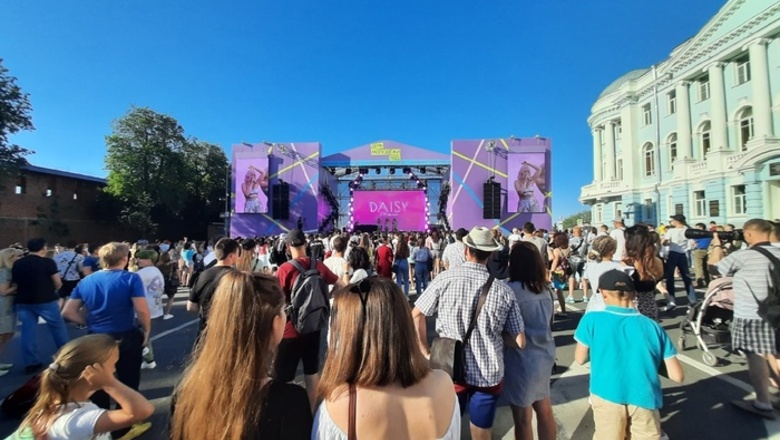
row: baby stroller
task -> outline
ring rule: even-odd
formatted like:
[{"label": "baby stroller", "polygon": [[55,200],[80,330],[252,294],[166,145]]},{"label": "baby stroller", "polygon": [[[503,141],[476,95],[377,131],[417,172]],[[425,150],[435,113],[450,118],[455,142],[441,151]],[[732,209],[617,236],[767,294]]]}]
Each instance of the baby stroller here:
[{"label": "baby stroller", "polygon": [[703,351],[702,356],[703,363],[709,366],[714,366],[718,365],[718,359],[710,350],[711,348],[728,346],[731,342],[731,325],[733,318],[733,304],[734,296],[732,286],[732,278],[725,277],[714,280],[710,283],[703,299],[698,301],[691,306],[682,322],[680,323],[681,335],[678,341],[678,346],[681,352],[686,349],[686,335],[692,333],[696,340],[696,345]]}]

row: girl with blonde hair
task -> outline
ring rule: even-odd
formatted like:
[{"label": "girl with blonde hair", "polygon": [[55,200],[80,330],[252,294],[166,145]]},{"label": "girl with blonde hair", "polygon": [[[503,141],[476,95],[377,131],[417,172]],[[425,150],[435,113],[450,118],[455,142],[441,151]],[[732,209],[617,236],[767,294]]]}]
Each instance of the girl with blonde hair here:
[{"label": "girl with blonde hair", "polygon": [[[92,334],[70,341],[57,352],[51,365],[42,373],[39,393],[35,403],[17,432],[9,438],[13,440],[39,439],[56,440],[110,440],[110,432],[128,427],[149,417],[154,411],[154,406],[140,394],[118,381],[114,374],[119,354],[117,343],[110,335]],[[95,391],[102,389],[119,403],[117,410],[104,410],[88,400]]]},{"label": "girl with blonde hair", "polygon": [[[9,340],[14,336],[17,320],[14,308],[14,295],[18,286],[12,283],[12,276],[11,269],[14,263],[23,256],[23,252],[19,249],[10,248],[0,251],[0,354]],[[12,364],[0,364],[0,376],[7,375],[13,366]]]}]

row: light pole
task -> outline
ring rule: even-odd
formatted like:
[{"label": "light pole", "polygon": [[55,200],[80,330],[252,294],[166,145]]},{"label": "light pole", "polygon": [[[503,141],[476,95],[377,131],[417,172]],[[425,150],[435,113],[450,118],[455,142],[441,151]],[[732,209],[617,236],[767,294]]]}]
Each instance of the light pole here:
[{"label": "light pole", "polygon": [[226,167],[226,173],[225,196],[225,209],[223,214],[224,222],[224,231],[225,237],[230,237],[230,224],[231,214],[230,210],[231,178],[232,165],[229,162]]}]

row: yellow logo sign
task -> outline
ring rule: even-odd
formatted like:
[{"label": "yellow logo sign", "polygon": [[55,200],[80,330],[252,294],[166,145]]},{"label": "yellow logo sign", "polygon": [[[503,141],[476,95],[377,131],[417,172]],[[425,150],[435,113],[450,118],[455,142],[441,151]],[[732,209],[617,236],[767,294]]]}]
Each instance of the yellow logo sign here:
[{"label": "yellow logo sign", "polygon": [[373,143],[370,145],[371,149],[371,156],[387,156],[389,161],[401,161],[401,148],[385,148],[384,143],[380,142],[378,143]]}]

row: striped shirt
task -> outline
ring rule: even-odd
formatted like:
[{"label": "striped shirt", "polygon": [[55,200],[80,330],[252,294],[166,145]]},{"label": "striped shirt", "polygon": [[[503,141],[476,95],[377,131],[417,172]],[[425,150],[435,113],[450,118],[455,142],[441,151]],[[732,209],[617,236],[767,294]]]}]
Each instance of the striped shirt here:
[{"label": "striped shirt", "polygon": [[[494,280],[472,335],[465,348],[466,368],[466,380],[469,385],[481,387],[490,387],[500,383],[504,376],[503,341],[502,332],[514,335],[524,332],[524,325],[517,301],[513,292],[504,281]],[[476,307],[480,293],[489,276],[486,265],[467,261],[460,268],[444,271],[433,280],[425,291],[416,301],[415,306],[426,316],[437,314],[436,329],[439,336],[463,341],[468,328],[471,316]]]},{"label": "striped shirt", "polygon": [[[733,276],[734,306],[734,317],[745,319],[761,319],[758,314],[758,306],[757,301],[765,300],[769,293],[771,263],[766,257],[757,251],[749,249],[741,249],[729,255],[717,264],[719,273],[725,276]],[[766,243],[761,243],[762,247],[770,251],[775,257],[780,258],[780,248],[770,246]]]}]

